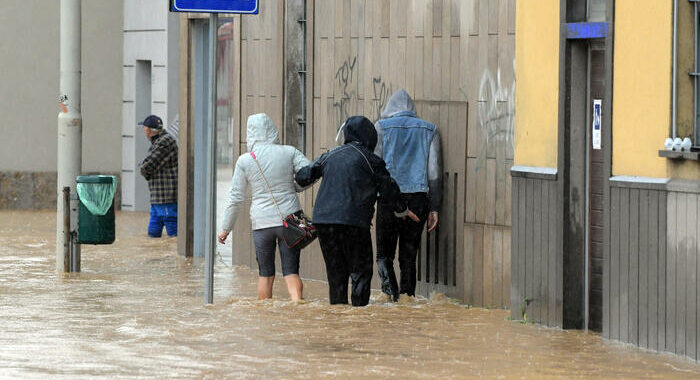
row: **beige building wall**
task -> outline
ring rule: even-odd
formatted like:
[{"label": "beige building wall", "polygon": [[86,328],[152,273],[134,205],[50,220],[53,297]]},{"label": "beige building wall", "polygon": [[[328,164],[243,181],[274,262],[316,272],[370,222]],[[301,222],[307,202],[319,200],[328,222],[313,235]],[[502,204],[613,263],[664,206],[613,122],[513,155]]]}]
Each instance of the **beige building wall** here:
[{"label": "beige building wall", "polygon": [[[0,88],[0,113],[3,117],[0,128],[0,208],[9,207],[32,208],[50,207],[55,201],[55,180],[57,149],[57,126],[59,83],[59,1],[33,0],[5,0],[0,15],[0,34],[4,37],[0,48],[0,59],[4,84]],[[120,171],[121,157],[122,57],[123,2],[111,0],[84,0],[82,6],[82,61],[83,171],[116,173]]]}]

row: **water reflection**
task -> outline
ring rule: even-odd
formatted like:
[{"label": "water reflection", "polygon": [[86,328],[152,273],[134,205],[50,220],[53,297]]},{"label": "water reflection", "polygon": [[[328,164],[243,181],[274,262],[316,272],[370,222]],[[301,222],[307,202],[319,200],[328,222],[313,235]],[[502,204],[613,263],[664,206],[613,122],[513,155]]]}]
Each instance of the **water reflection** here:
[{"label": "water reflection", "polygon": [[203,264],[177,257],[175,239],[152,240],[145,236],[146,213],[119,213],[117,242],[111,246],[84,246],[82,273],[56,276],[54,249],[55,223],[52,212],[0,212],[0,378],[117,378],[225,378],[332,378],[467,378],[481,376],[511,378],[700,378],[700,366],[688,360],[603,341],[597,334],[550,329],[507,321],[505,311],[465,308],[437,294],[429,300],[404,298],[397,304],[388,304],[380,294],[374,294],[369,307],[328,306],[325,283],[305,281],[307,300],[298,304],[288,300],[282,281],[275,285],[276,299],[261,301],[255,299],[256,275],[246,268],[231,268],[217,261],[215,305],[203,307]]}]

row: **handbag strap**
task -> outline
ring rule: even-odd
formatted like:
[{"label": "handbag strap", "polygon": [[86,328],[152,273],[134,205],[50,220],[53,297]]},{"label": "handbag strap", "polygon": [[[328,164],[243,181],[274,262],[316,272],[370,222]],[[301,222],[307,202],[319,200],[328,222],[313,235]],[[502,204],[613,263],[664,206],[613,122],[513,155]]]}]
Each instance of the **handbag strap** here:
[{"label": "handbag strap", "polygon": [[284,220],[284,216],[283,216],[269,184],[257,159],[256,155],[251,151],[250,154],[257,166],[260,172],[266,185],[268,191],[274,203],[278,213],[281,219]]},{"label": "handbag strap", "polygon": [[370,171],[374,174],[374,169],[373,169],[371,164],[370,164],[368,159],[362,151],[351,143],[347,145],[349,145],[353,148],[359,153],[360,153],[369,167]]}]

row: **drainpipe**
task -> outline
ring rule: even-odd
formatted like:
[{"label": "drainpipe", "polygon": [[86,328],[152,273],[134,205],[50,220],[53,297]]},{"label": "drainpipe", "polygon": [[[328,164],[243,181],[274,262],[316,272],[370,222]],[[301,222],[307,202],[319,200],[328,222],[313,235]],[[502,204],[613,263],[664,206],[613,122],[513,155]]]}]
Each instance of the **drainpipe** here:
[{"label": "drainpipe", "polygon": [[693,146],[700,146],[700,132],[698,129],[698,103],[700,100],[700,90],[698,86],[698,77],[700,74],[700,64],[698,46],[699,35],[700,29],[699,25],[698,0],[693,1],[694,7],[694,12],[695,28],[694,33],[695,53],[694,72],[692,73],[694,84],[694,100],[693,127]]},{"label": "drainpipe", "polygon": [[306,66],[307,44],[306,37],[307,39],[307,13],[306,0],[303,0],[303,16],[298,21],[302,28],[302,52],[301,67],[298,72],[300,76],[301,96],[301,115],[297,122],[300,125],[302,138],[301,144],[301,148],[302,153],[306,154],[306,87],[306,73],[307,75]]},{"label": "drainpipe", "polygon": [[677,27],[678,19],[678,0],[673,0],[673,49],[672,56],[673,54],[672,71],[672,122],[672,138],[676,139],[677,135],[677,37],[678,25]]},{"label": "drainpipe", "polygon": [[[61,0],[60,5],[60,98],[58,119],[57,164],[57,199],[63,199],[63,189],[68,186],[71,194],[77,194],[76,185],[76,178],[81,172],[82,148],[81,84],[81,0]],[[62,202],[57,202],[57,223],[56,268],[58,272],[65,272],[70,271],[70,263],[66,256],[65,248],[70,242],[65,241],[71,233],[77,230],[77,197],[71,200],[67,206]],[[65,213],[70,213],[69,231],[65,231],[64,225]]]},{"label": "drainpipe", "polygon": [[214,263],[216,252],[216,193],[217,180],[216,167],[216,152],[217,130],[216,126],[217,82],[217,75],[218,23],[218,13],[211,13],[209,19],[209,42],[208,71],[207,118],[209,131],[208,135],[207,168],[206,166],[207,183],[205,187],[207,192],[207,219],[205,227],[205,304],[213,304],[214,278]]}]

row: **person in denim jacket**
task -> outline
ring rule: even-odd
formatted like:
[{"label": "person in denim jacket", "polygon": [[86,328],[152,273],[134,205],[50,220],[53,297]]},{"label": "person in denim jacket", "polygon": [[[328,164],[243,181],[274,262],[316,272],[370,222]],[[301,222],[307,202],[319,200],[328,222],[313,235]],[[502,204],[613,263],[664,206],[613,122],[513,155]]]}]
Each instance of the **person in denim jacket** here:
[{"label": "person in denim jacket", "polygon": [[[378,134],[379,142],[375,149],[375,154],[382,157],[391,176],[398,184],[404,199],[408,201],[408,206],[420,218],[419,222],[394,218],[391,209],[387,210],[379,203],[377,218],[377,255],[376,259],[383,292],[389,295],[394,301],[398,300],[399,294],[415,295],[416,281],[416,258],[421,242],[422,232],[427,219],[429,233],[437,227],[442,197],[442,165],[440,139],[437,127],[433,124],[418,117],[413,100],[405,90],[401,89],[392,95],[382,113],[381,118],[375,125]],[[397,281],[393,265],[397,243],[399,248],[400,288]]]}]

